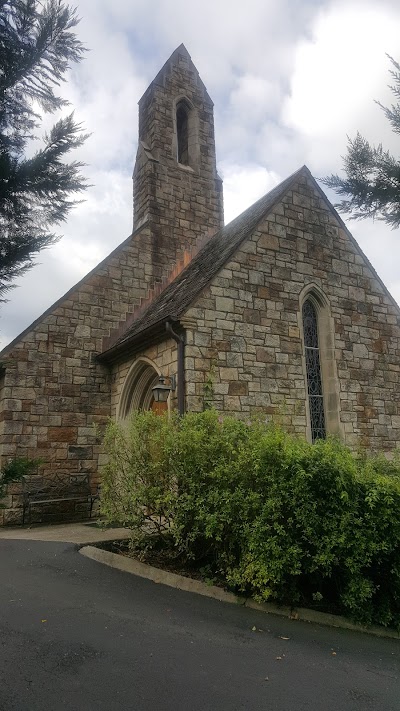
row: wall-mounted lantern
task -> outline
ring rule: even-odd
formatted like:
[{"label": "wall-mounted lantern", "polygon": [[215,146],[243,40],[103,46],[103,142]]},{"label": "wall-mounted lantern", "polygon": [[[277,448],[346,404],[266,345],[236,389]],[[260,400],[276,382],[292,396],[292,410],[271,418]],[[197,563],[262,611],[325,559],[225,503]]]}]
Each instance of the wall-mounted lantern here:
[{"label": "wall-mounted lantern", "polygon": [[154,400],[156,402],[166,402],[171,391],[174,391],[176,388],[176,381],[175,376],[167,377],[160,375],[158,382],[152,389]]}]

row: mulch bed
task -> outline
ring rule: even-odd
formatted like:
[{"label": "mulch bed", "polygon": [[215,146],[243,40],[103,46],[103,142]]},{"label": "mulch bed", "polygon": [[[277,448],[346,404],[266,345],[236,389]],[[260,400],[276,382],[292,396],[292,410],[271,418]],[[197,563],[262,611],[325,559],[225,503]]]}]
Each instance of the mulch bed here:
[{"label": "mulch bed", "polygon": [[[131,558],[160,569],[220,587],[225,590],[240,595],[247,595],[228,585],[223,576],[213,569],[207,560],[201,562],[189,560],[169,547],[140,549],[132,548],[130,539],[120,540],[97,543],[96,547]],[[317,604],[311,597],[301,602],[300,606],[307,607],[322,612],[334,614],[342,614],[335,604],[326,600]],[[281,604],[290,605],[290,601],[285,601]]]},{"label": "mulch bed", "polygon": [[118,540],[95,544],[96,546],[105,550],[134,559],[157,568],[180,575],[228,589],[226,582],[219,576],[215,573],[212,574],[205,564],[201,565],[189,560],[181,555],[177,555],[176,551],[167,548],[138,550],[131,547],[129,540]]}]

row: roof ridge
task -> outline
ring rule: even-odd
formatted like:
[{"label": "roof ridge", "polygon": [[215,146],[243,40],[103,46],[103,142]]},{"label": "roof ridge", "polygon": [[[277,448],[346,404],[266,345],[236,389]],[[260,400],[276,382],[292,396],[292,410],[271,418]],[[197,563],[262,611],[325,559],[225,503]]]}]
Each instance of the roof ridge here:
[{"label": "roof ridge", "polygon": [[[111,340],[110,338],[103,340],[103,354],[122,348],[124,343],[128,342],[131,335],[147,328],[146,317],[152,326],[159,320],[165,318],[177,319],[187,307],[224,265],[246,237],[272,208],[276,203],[286,192],[290,186],[306,169],[309,175],[308,167],[303,166],[296,171],[255,202],[227,225],[205,241],[198,251],[187,264],[167,286],[163,289],[159,295],[150,301],[145,309],[136,310],[124,332]],[[179,290],[185,286],[190,298],[184,299]]]}]

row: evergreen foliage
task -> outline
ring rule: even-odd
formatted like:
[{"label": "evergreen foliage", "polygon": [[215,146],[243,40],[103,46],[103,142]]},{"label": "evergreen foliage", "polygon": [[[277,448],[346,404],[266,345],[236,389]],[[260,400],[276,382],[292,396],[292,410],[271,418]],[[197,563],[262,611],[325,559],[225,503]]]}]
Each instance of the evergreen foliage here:
[{"label": "evergreen foliage", "polygon": [[274,600],[282,604],[310,606],[347,615],[360,622],[400,626],[400,459],[388,463],[383,457],[356,456],[336,440],[319,440],[313,445],[257,420],[248,423],[232,418],[222,418],[213,409],[179,418],[158,417],[152,413],[137,413],[124,427],[110,422],[105,439],[108,463],[103,472],[102,510],[108,521],[133,528],[137,542],[154,547],[156,540],[173,548],[177,554],[223,579],[232,589],[258,600]]},{"label": "evergreen foliage", "polygon": [[[334,174],[323,179],[323,183],[334,190],[338,195],[343,197],[342,201],[334,206],[340,211],[349,214],[352,219],[359,219],[371,217],[383,220],[393,228],[398,228],[400,224],[400,160],[394,156],[380,144],[376,146],[370,144],[364,137],[357,133],[356,138],[348,140],[347,155],[343,158],[344,177]],[[400,134],[400,64],[391,57],[389,57],[394,69],[390,71],[393,81],[391,89],[398,102],[388,107],[383,106],[380,102],[375,102],[380,106],[391,125],[392,129],[396,134]]]},{"label": "evergreen foliage", "polygon": [[78,21],[76,12],[60,0],[0,0],[0,298],[12,286],[12,282],[33,265],[31,258],[43,249],[55,243],[59,238],[51,231],[51,227],[64,221],[74,202],[70,195],[83,191],[87,185],[80,172],[81,162],[64,163],[64,159],[69,151],[82,145],[87,136],[82,133],[80,125],[75,122],[72,114],[59,119],[44,137],[42,146],[32,155],[32,145],[41,122],[40,112],[53,113],[69,103],[58,95],[58,88],[71,64],[81,60],[85,50],[73,31]]}]

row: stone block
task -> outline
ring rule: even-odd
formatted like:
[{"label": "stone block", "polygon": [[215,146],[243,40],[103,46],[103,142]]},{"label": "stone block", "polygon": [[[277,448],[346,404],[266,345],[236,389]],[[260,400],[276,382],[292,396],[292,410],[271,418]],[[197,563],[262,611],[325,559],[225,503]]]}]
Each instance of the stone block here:
[{"label": "stone block", "polygon": [[20,399],[11,398],[7,399],[6,399],[4,403],[4,407],[10,411],[14,411],[16,412],[21,411],[22,407],[22,404]]},{"label": "stone block", "polygon": [[82,324],[79,324],[75,329],[75,330],[74,334],[76,338],[90,338],[91,332],[90,326]]},{"label": "stone block", "polygon": [[241,353],[235,352],[228,352],[226,355],[226,363],[228,367],[239,367],[239,368],[243,367],[243,356]]},{"label": "stone block", "polygon": [[215,346],[218,352],[227,352],[231,350],[231,344],[234,339],[233,340],[233,336],[230,342],[230,340],[219,340],[215,342]]},{"label": "stone block", "polygon": [[76,439],[77,433],[77,429],[74,427],[48,427],[48,440],[51,442],[72,442]]},{"label": "stone block", "polygon": [[349,274],[349,268],[347,263],[336,259],[332,259],[332,268],[334,272],[334,273],[338,274],[345,275],[345,276]]},{"label": "stone block", "polygon": [[60,412],[58,411],[71,412],[75,410],[74,405],[73,398],[69,397],[50,396],[48,399],[48,404],[49,412]]},{"label": "stone block", "polygon": [[195,332],[194,337],[194,342],[196,346],[206,347],[210,347],[211,343],[211,337],[209,333],[199,332]]},{"label": "stone block", "polygon": [[274,349],[270,348],[257,347],[256,350],[256,358],[257,362],[266,363],[271,363],[275,362],[275,353]]},{"label": "stone block", "polygon": [[70,445],[68,448],[68,459],[90,459],[93,455],[93,450],[92,446],[76,446]]},{"label": "stone block", "polygon": [[223,312],[234,313],[235,311],[235,304],[234,299],[225,297],[216,297],[215,302],[215,306],[217,311]]},{"label": "stone block", "polygon": [[259,325],[260,323],[260,311],[255,309],[253,309],[245,308],[243,312],[243,319],[245,322],[254,324]]},{"label": "stone block", "polygon": [[229,395],[224,397],[224,409],[229,412],[240,412],[241,410],[241,406],[240,397],[238,396],[231,396]]},{"label": "stone block", "polygon": [[229,395],[240,396],[244,396],[248,395],[248,383],[244,381],[233,381],[229,383],[229,388],[228,393]]},{"label": "stone block", "polygon": [[356,343],[354,344],[353,345],[353,353],[355,357],[360,358],[368,358],[368,349],[366,345],[360,343]]},{"label": "stone block", "polygon": [[275,251],[279,250],[279,240],[277,236],[272,234],[267,234],[263,233],[258,241],[259,248],[267,250],[271,250]]},{"label": "stone block", "polygon": [[221,380],[226,381],[238,380],[238,369],[236,368],[221,367],[220,370],[220,374]]}]

